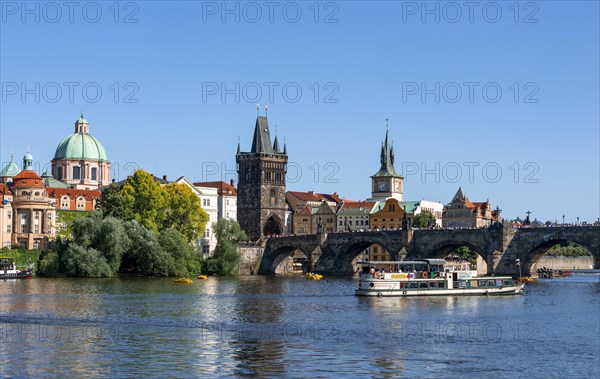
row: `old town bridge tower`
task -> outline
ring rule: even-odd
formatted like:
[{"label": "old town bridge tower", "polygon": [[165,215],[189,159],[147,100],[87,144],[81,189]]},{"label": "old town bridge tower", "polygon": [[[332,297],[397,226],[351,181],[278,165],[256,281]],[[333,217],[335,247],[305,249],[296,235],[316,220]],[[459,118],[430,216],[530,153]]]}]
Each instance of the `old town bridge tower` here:
[{"label": "old town bridge tower", "polygon": [[238,178],[237,215],[240,226],[246,232],[248,240],[255,241],[264,236],[285,233],[286,215],[285,184],[288,158],[285,144],[282,152],[276,135],[272,146],[267,116],[257,116],[252,144],[250,152],[241,152],[239,142],[236,157]]}]

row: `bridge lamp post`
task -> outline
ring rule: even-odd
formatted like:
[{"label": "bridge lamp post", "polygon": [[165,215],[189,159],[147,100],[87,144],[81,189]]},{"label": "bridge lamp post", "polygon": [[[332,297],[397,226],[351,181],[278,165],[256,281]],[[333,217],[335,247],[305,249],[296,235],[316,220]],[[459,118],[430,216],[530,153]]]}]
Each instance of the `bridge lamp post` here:
[{"label": "bridge lamp post", "polygon": [[577,225],[579,225],[579,217],[577,217]]}]

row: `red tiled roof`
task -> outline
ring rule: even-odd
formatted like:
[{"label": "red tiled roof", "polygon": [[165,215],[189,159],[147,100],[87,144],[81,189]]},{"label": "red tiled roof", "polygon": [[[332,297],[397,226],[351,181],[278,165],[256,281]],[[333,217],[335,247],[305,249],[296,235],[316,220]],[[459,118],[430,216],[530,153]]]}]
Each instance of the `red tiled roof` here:
[{"label": "red tiled roof", "polygon": [[13,195],[10,192],[8,187],[4,184],[0,184],[0,194],[6,194]]},{"label": "red tiled roof", "polygon": [[356,208],[360,208],[371,209],[375,204],[375,202],[363,201],[362,202],[358,201],[351,201],[345,200],[344,203],[344,208],[348,209],[352,208],[352,209]]},{"label": "red tiled roof", "polygon": [[84,196],[87,200],[99,199],[102,193],[98,190],[73,189],[71,188],[47,188],[49,197],[55,198],[57,199],[64,195],[66,195],[72,198],[75,198],[79,196]]},{"label": "red tiled roof", "polygon": [[214,181],[210,182],[197,182],[192,185],[199,187],[203,187],[216,188],[219,195],[224,195],[237,196],[237,191],[235,187],[228,183],[221,181]]},{"label": "red tiled roof", "polygon": [[24,170],[12,178],[13,186],[18,187],[44,187],[43,182],[40,176],[32,170]]},{"label": "red tiled roof", "polygon": [[307,192],[303,192],[289,191],[288,193],[294,196],[303,201],[308,201],[319,202],[323,201],[334,202],[339,204],[344,203],[337,194],[323,194]]}]

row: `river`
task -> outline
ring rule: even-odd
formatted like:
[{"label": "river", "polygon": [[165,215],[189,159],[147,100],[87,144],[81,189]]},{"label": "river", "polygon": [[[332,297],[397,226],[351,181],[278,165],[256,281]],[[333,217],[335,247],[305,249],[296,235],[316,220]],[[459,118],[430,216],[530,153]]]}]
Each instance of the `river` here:
[{"label": "river", "polygon": [[211,278],[188,285],[175,283],[169,279],[42,279],[0,281],[0,377],[158,377],[367,377],[418,377],[422,378],[477,377],[511,378],[518,377],[600,377],[600,276],[592,275],[542,281],[527,285],[525,295],[500,297],[380,298],[358,298],[352,294],[358,282],[347,278],[329,278],[319,281],[290,277],[245,276],[238,278]]}]

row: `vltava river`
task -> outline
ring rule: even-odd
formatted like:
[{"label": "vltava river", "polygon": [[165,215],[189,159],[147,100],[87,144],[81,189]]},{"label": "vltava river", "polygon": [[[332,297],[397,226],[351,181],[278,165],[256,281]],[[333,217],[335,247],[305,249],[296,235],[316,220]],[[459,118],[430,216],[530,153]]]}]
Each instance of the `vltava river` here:
[{"label": "vltava river", "polygon": [[236,279],[212,278],[189,285],[174,284],[171,279],[41,279],[0,281],[0,377],[158,377],[353,377],[511,378],[518,377],[600,378],[600,276],[580,276],[528,285],[525,295],[504,297],[380,298],[357,298],[352,294],[358,282],[350,279],[328,278],[316,283],[302,278],[253,276]]}]

